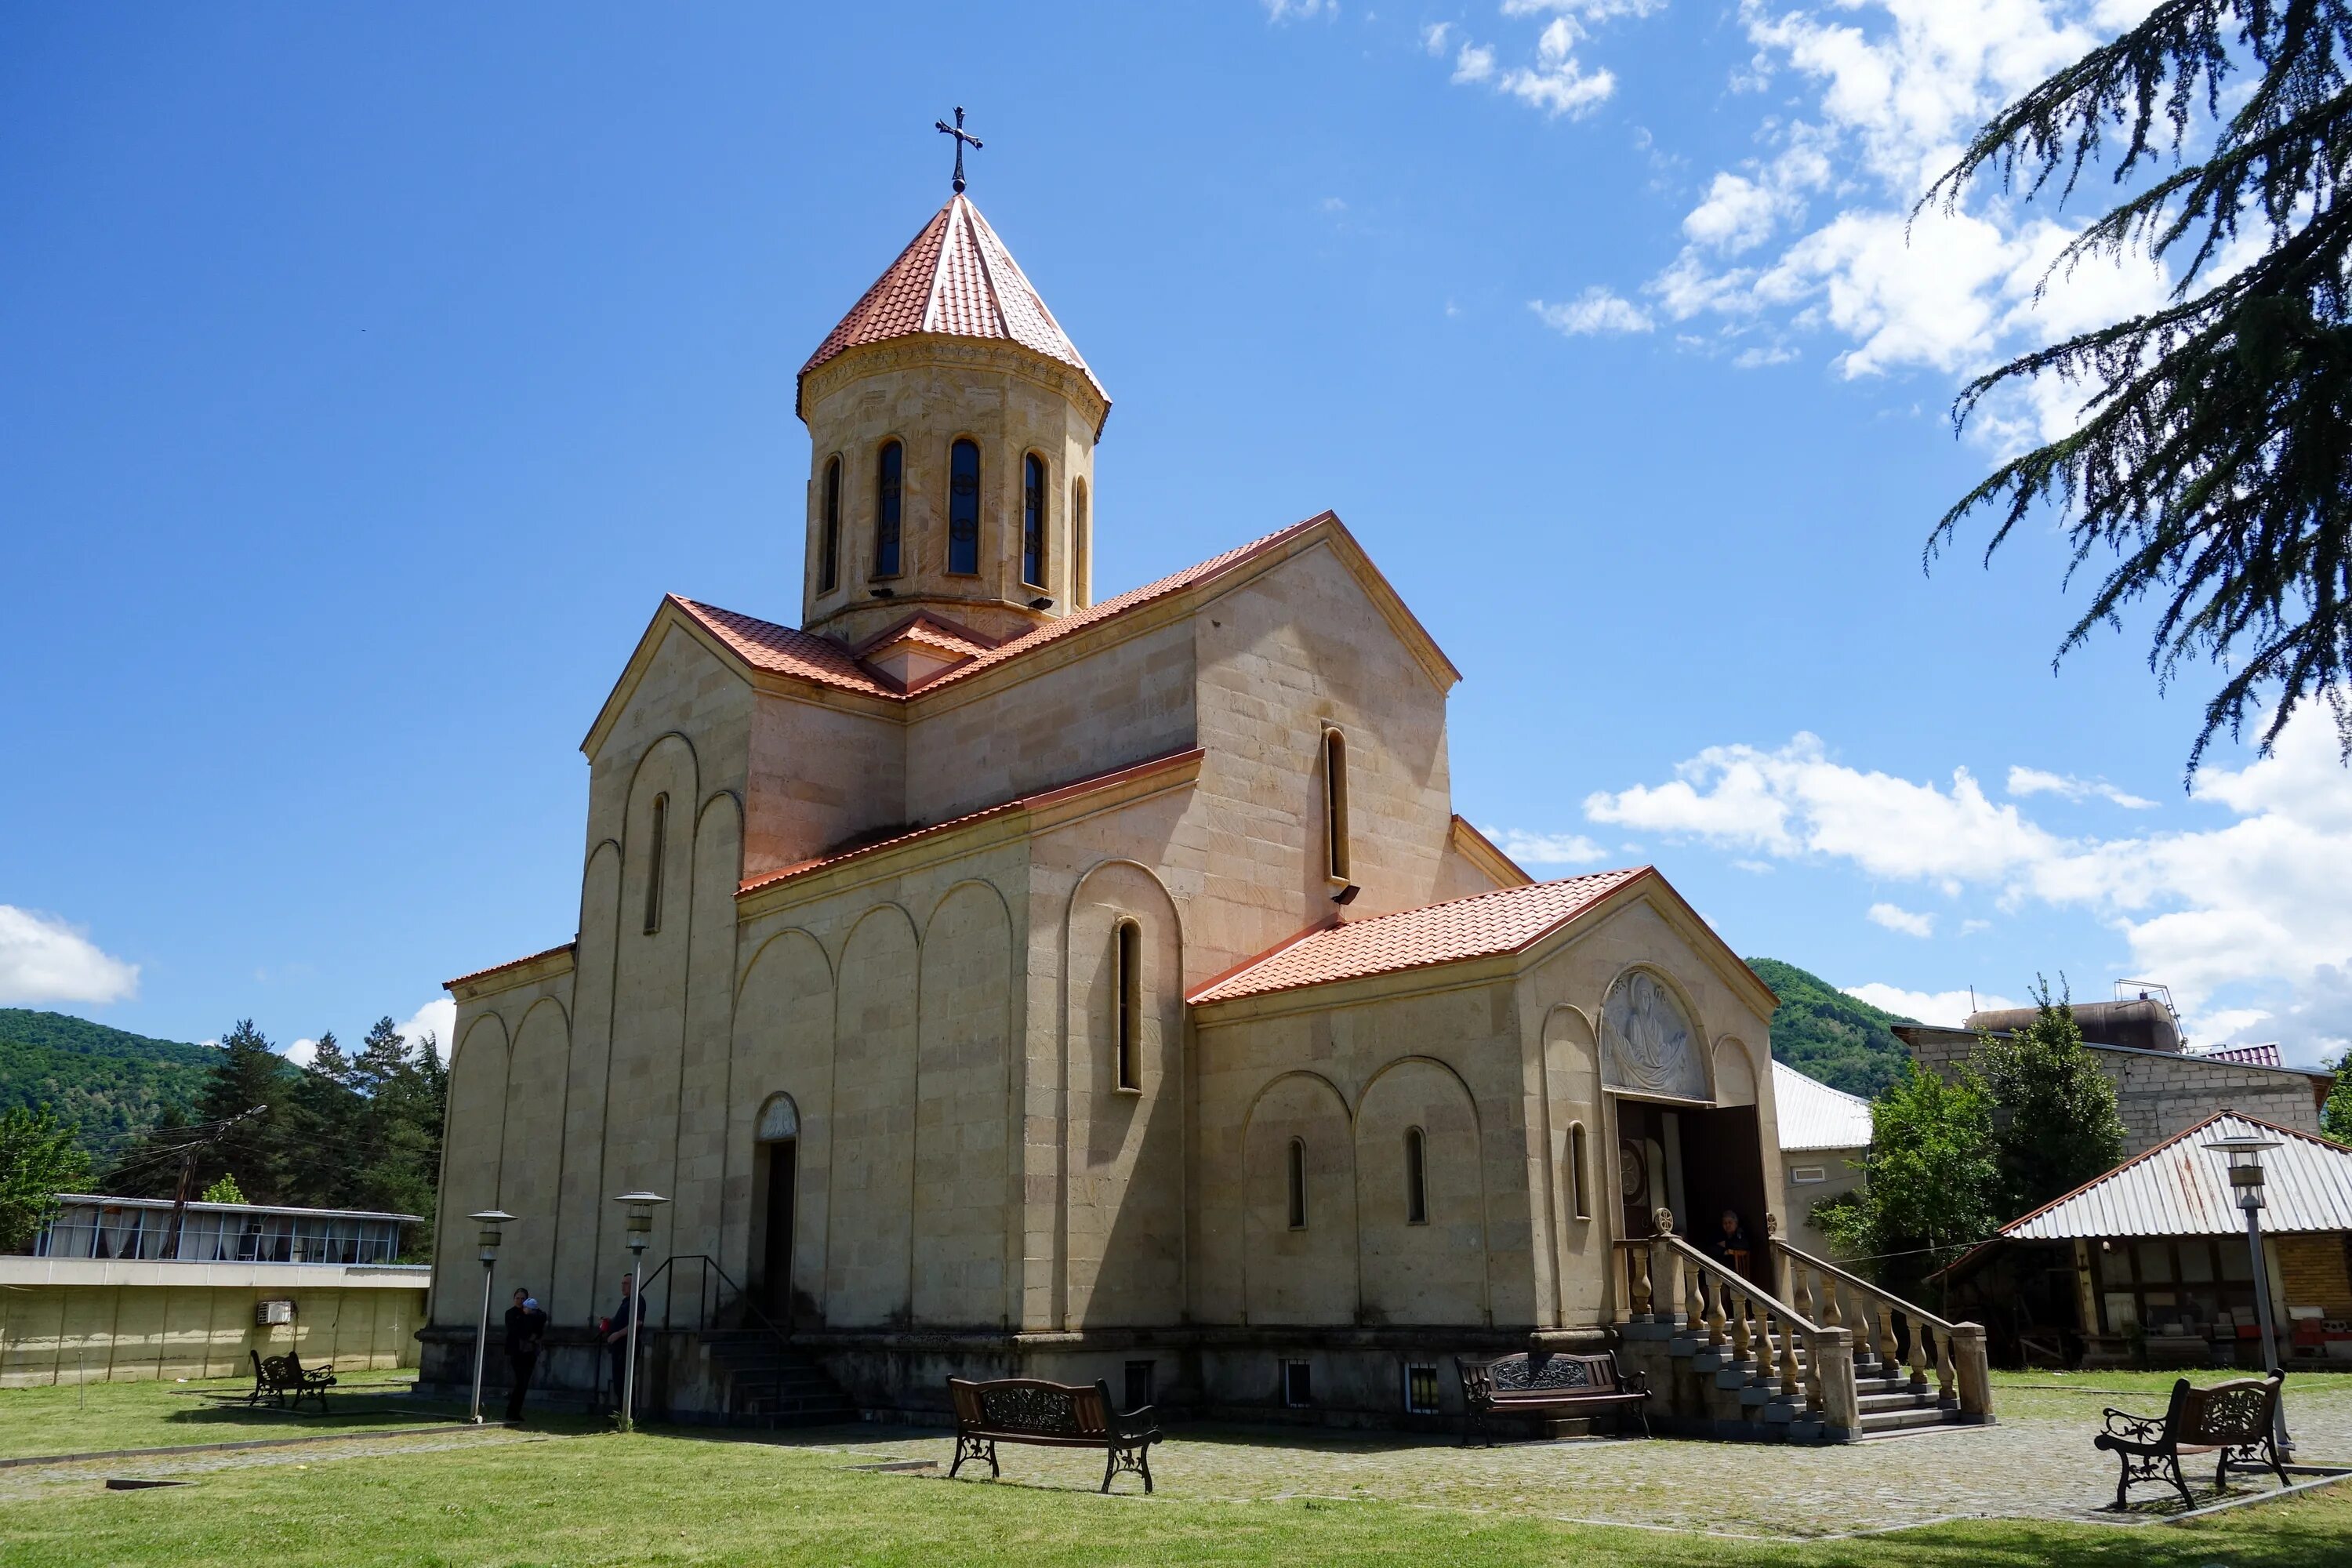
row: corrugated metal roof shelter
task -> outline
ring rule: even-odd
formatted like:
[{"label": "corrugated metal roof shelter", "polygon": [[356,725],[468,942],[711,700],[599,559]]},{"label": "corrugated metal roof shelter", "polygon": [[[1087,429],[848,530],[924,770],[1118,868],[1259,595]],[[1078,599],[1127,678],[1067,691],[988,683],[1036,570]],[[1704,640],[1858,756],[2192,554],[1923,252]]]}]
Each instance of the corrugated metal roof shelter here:
[{"label": "corrugated metal roof shelter", "polygon": [[1777,1060],[1773,1064],[1774,1087],[1780,1148],[1785,1152],[1865,1148],[1872,1141],[1873,1126],[1869,1101],[1821,1082]]},{"label": "corrugated metal roof shelter", "polygon": [[2017,1240],[2242,1235],[2245,1222],[2229,1186],[2226,1158],[2208,1146],[2226,1137],[2269,1137],[2282,1145],[2265,1153],[2263,1231],[2270,1234],[2352,1232],[2352,1148],[2226,1110],[2208,1118],[2093,1181],[2002,1228],[2003,1237]]}]

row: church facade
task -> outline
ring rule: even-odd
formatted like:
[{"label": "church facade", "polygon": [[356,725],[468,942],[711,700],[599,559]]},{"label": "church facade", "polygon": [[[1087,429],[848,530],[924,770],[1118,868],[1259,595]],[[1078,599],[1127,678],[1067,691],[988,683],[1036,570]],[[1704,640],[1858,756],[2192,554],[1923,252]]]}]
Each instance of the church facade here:
[{"label": "church facade", "polygon": [[613,1309],[627,1258],[618,1193],[663,1194],[647,1257],[649,1316],[688,1327],[653,1360],[657,1398],[676,1411],[719,1407],[692,1340],[719,1298],[782,1328],[866,1409],[939,1408],[947,1373],[1095,1380],[1197,1410],[1379,1421],[1454,1403],[1448,1356],[1486,1349],[1600,1345],[1624,1306],[1617,1244],[1651,1234],[1654,1215],[1738,1214],[1759,1237],[1781,1178],[1768,1047],[1773,996],[1652,868],[1534,882],[1452,809],[1446,698],[1460,675],[1338,518],[1327,512],[1115,597],[1092,591],[1093,454],[1110,405],[1097,379],[977,209],[959,192],[830,334],[801,373],[798,407],[813,438],[799,626],[665,598],[583,742],[592,780],[575,940],[460,980],[426,1379],[467,1377],[482,1283],[467,1266],[473,1209],[510,1211],[498,1279],[532,1288],[583,1348],[557,1377],[593,1379],[586,1323]]}]

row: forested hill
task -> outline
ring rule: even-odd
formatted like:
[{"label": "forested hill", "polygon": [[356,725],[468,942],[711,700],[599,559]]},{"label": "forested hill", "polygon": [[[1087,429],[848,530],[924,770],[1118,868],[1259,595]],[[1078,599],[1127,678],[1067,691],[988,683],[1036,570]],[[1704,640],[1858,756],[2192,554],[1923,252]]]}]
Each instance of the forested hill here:
[{"label": "forested hill", "polygon": [[0,1110],[47,1104],[61,1120],[79,1126],[84,1144],[97,1156],[154,1123],[167,1106],[187,1110],[194,1105],[219,1052],[215,1047],[142,1037],[58,1013],[0,1008]]},{"label": "forested hill", "polygon": [[1890,1026],[1913,1022],[1849,996],[1818,976],[1787,963],[1769,958],[1748,958],[1747,963],[1780,998],[1770,1028],[1772,1057],[1832,1087],[1872,1099],[1899,1077],[1908,1058],[1907,1048],[1891,1032]]}]

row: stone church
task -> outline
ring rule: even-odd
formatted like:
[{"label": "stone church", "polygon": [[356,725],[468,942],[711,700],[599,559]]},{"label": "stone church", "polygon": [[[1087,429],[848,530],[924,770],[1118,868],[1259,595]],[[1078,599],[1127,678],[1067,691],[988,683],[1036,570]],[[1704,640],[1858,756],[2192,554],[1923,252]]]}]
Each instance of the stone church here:
[{"label": "stone church", "polygon": [[1449,1357],[1480,1349],[1600,1345],[1626,1305],[1615,1244],[1651,1233],[1654,1215],[1739,1215],[1760,1239],[1781,1182],[1767,1043],[1774,996],[1651,867],[1534,882],[1452,807],[1446,699],[1461,674],[1336,515],[1298,521],[1154,583],[1097,597],[1094,530],[1119,524],[1093,485],[1109,395],[989,223],[959,189],[817,347],[797,381],[811,449],[798,626],[671,595],[661,601],[583,741],[591,779],[576,937],[556,948],[460,978],[426,1380],[464,1382],[481,1298],[468,1211],[509,1210],[498,1289],[527,1284],[554,1315],[557,1383],[593,1386],[593,1319],[616,1306],[627,1190],[663,1194],[646,1258],[652,1398],[676,1414],[725,1410],[724,1369],[697,1337],[771,1322],[866,1410],[939,1409],[949,1373],[1089,1381],[1198,1411],[1381,1423],[1456,1402]]}]

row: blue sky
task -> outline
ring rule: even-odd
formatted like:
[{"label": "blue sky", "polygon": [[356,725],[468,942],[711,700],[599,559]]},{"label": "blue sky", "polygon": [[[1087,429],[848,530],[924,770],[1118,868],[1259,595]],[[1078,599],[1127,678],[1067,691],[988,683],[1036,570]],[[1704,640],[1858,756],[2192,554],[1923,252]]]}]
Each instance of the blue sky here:
[{"label": "blue sky", "polygon": [[2017,999],[2041,972],[2097,997],[2122,975],[2168,981],[2201,1041],[2279,1039],[2301,1060],[2352,1037],[2352,805],[2324,715],[2263,763],[2225,749],[2191,795],[2181,783],[2206,671],[2159,695],[2136,624],[2051,668],[2082,592],[2061,593],[2061,542],[2040,528],[1980,568],[1981,531],[1923,574],[1927,529],[2003,447],[2067,418],[2061,388],[2015,399],[1957,440],[1946,409],[1970,369],[2162,288],[2138,269],[2032,285],[2074,215],[1986,197],[1904,231],[1909,203],[1984,110],[2074,55],[2121,13],[2105,0],[1866,0],[1819,9],[1762,0],[1537,0],[1419,7],[1238,0],[1194,6],[16,8],[0,17],[0,559],[11,623],[0,669],[0,1004],[56,1006],[141,1032],[204,1039],[248,1014],[281,1042],[433,1015],[441,979],[570,937],[586,775],[577,742],[664,590],[792,619],[807,440],[791,411],[799,363],[945,196],[949,150],[930,122],[961,101],[983,139],[971,189],[1117,399],[1098,458],[1097,586],[1107,594],[1330,506],[1345,518],[1464,670],[1451,728],[1457,805],[1547,874],[1654,859],[1733,943],[1932,1014],[1965,990]]}]

